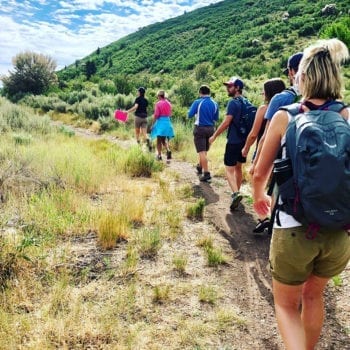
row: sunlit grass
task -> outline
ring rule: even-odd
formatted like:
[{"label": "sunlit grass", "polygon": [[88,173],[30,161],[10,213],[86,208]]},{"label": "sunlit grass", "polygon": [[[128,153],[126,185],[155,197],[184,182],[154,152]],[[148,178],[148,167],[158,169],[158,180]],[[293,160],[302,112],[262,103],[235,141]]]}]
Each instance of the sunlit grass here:
[{"label": "sunlit grass", "polygon": [[99,216],[98,227],[98,241],[103,249],[110,249],[114,248],[119,241],[125,240],[129,237],[130,233],[130,228],[131,224],[127,216],[123,213],[113,212],[109,211],[105,211]]}]

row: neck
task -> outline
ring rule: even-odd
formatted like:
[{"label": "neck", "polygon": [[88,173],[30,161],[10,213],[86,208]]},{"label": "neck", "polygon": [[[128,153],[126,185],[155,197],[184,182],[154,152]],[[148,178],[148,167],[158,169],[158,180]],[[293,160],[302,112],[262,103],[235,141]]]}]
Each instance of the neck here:
[{"label": "neck", "polygon": [[310,98],[305,101],[308,101],[316,105],[321,105],[327,101],[327,99],[314,98]]}]

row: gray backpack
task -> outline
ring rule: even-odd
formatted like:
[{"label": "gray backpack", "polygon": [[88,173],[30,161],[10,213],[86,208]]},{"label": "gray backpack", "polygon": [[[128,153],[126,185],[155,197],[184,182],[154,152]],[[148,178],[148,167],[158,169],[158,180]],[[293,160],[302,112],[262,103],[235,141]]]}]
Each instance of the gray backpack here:
[{"label": "gray backpack", "polygon": [[291,215],[297,220],[308,226],[309,238],[313,238],[320,227],[332,228],[336,229],[349,227],[350,221],[350,126],[339,113],[345,106],[342,102],[332,101],[323,105],[320,109],[303,112],[300,102],[281,108],[287,111],[293,116],[286,131],[286,155],[290,160],[293,175],[286,181],[279,185],[279,194],[283,204],[281,206],[285,212]]}]

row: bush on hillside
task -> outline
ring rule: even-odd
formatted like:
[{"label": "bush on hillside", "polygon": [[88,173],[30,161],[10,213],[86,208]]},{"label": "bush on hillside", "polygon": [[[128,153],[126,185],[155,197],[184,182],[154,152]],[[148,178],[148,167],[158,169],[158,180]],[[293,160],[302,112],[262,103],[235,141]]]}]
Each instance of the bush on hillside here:
[{"label": "bush on hillside", "polygon": [[57,77],[55,73],[56,63],[51,57],[29,51],[27,51],[16,55],[13,59],[14,69],[8,76],[2,76],[1,79],[3,83],[3,92],[6,97],[13,101],[17,101],[26,94],[30,94],[39,95],[47,92],[50,86],[57,83]]},{"label": "bush on hillside", "polygon": [[337,38],[342,41],[349,47],[350,47],[350,17],[345,17],[340,20],[329,25],[324,27],[321,31],[320,37],[324,38]]}]

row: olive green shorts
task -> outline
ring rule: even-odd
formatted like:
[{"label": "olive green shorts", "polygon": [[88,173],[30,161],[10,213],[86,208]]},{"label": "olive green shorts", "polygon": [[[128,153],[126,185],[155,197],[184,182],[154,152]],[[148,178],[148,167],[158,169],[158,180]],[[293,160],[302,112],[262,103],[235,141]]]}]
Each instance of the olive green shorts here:
[{"label": "olive green shorts", "polygon": [[284,284],[293,285],[298,285],[304,283],[311,274],[323,278],[330,278],[340,273],[345,269],[350,257],[350,236],[346,230],[330,230],[320,229],[314,239],[310,240],[305,237],[306,229],[304,225],[299,227],[275,229],[274,228],[270,246],[270,255],[269,259],[270,265],[270,270],[274,279]]}]

